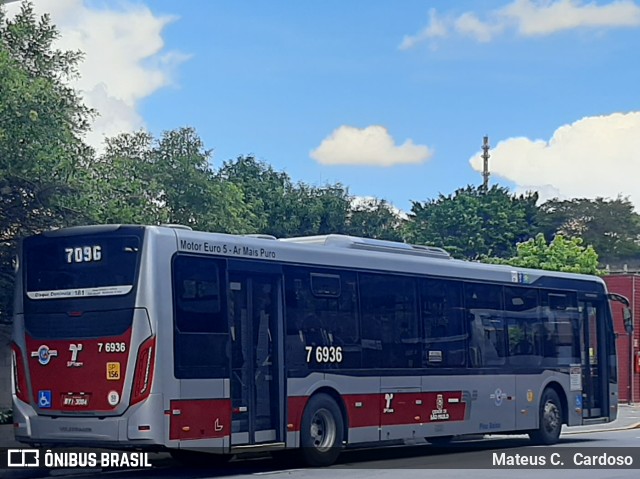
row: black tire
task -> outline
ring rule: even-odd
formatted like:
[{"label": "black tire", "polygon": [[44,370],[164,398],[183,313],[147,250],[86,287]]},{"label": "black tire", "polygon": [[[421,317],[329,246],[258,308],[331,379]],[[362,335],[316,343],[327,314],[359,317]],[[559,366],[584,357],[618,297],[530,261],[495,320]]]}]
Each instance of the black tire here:
[{"label": "black tire", "polygon": [[194,468],[215,468],[226,464],[231,459],[232,455],[226,454],[216,454],[187,450],[175,449],[171,449],[169,452],[173,459],[179,462],[184,466]]},{"label": "black tire", "polygon": [[300,442],[302,450],[302,457],[307,465],[315,467],[323,467],[331,465],[337,460],[342,448],[344,432],[344,421],[340,409],[334,400],[329,395],[320,393],[311,397],[304,410],[301,426],[301,435]]},{"label": "black tire", "polygon": [[562,428],[563,420],[563,409],[558,395],[554,389],[546,388],[543,393],[540,401],[539,414],[539,428],[529,433],[530,438],[535,444],[549,445],[557,443],[559,439]]}]

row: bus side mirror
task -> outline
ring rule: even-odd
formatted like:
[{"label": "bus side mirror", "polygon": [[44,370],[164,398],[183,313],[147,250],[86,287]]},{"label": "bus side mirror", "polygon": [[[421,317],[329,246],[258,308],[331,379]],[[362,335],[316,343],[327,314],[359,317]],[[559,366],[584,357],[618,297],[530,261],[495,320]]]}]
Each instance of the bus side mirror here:
[{"label": "bus side mirror", "polygon": [[632,316],[630,308],[625,306],[623,309],[623,318],[625,330],[628,334],[630,334],[634,331]]},{"label": "bus side mirror", "polygon": [[615,293],[607,293],[607,297],[610,301],[614,301],[622,303],[623,307],[623,321],[626,333],[630,335],[632,334],[634,328],[633,325],[632,312],[631,314],[630,304],[629,300],[625,297],[619,294]]}]

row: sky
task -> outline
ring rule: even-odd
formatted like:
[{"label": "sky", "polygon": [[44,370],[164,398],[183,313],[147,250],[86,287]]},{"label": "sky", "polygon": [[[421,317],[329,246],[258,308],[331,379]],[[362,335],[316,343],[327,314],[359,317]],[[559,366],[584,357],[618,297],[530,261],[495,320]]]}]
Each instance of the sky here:
[{"label": "sky", "polygon": [[[318,186],[339,181],[355,196],[381,198],[408,212],[413,201],[427,201],[470,184],[482,184],[481,147],[484,135],[489,135],[491,183],[503,185],[515,193],[538,191],[542,200],[628,196],[640,213],[640,1],[520,0],[455,1],[321,0],[268,2],[252,0],[175,1],[163,0],[35,0],[36,11],[50,13],[61,34],[57,47],[86,52],[76,83],[86,103],[101,113],[86,140],[100,150],[104,138],[145,128],[158,137],[165,130],[193,126],[212,153],[212,166],[250,154],[299,181]],[[19,2],[7,5],[10,14],[19,9]]]}]

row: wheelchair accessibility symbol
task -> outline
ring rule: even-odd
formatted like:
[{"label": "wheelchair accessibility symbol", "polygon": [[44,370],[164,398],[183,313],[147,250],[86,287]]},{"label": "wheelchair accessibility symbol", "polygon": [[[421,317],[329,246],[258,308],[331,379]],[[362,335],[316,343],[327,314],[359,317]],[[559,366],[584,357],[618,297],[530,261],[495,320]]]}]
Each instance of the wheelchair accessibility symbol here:
[{"label": "wheelchair accessibility symbol", "polygon": [[50,390],[40,390],[38,393],[38,404],[40,408],[50,408],[52,407],[51,400],[52,395]]}]

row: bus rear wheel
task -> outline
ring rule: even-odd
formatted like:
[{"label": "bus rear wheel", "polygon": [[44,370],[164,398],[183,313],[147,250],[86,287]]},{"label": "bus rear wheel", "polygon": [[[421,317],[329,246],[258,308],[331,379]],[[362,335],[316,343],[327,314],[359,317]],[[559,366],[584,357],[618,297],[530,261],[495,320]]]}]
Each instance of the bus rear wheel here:
[{"label": "bus rear wheel", "polygon": [[302,456],[307,465],[318,467],[323,467],[333,464],[339,456],[342,447],[344,432],[344,424],[342,414],[336,402],[328,394],[318,394],[311,397],[304,411],[302,419],[300,444],[302,448]]},{"label": "bus rear wheel", "polygon": [[534,443],[539,444],[548,445],[557,443],[559,439],[562,427],[563,419],[563,412],[560,400],[555,390],[548,388],[543,391],[540,403],[539,418],[539,428],[529,433],[530,438]]}]

